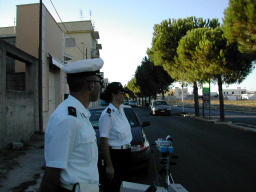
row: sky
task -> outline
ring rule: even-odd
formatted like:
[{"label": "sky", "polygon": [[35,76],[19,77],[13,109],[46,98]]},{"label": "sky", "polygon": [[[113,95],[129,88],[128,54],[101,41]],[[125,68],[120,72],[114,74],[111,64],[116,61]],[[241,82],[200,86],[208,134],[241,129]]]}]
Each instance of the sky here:
[{"label": "sky", "polygon": [[[92,20],[96,31],[99,31],[100,38],[97,42],[102,45],[102,50],[100,50],[100,55],[104,62],[103,70],[105,78],[108,78],[110,82],[118,81],[125,85],[134,77],[137,66],[141,65],[141,62],[146,55],[146,51],[151,45],[155,24],[160,24],[163,20],[185,18],[191,16],[201,17],[205,19],[210,18],[218,18],[221,23],[224,16],[224,12],[228,5],[229,0],[106,0],[74,0],[70,1],[64,0],[43,0],[43,2],[57,22],[77,21],[84,20]],[[0,27],[14,26],[16,13],[16,5],[22,4],[39,3],[39,0],[0,0]],[[250,91],[256,91],[256,69],[239,85],[224,85],[223,88],[234,88],[238,87],[245,88]],[[217,91],[217,85],[211,84],[211,91]],[[52,5],[53,3],[61,19],[57,15]],[[173,87],[180,86],[176,82]],[[192,90],[191,85],[188,90]]]}]

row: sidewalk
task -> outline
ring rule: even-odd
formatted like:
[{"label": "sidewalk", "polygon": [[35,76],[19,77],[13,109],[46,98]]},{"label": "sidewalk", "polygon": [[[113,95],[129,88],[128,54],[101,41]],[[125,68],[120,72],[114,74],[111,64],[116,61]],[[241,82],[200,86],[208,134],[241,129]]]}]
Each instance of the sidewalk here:
[{"label": "sidewalk", "polygon": [[187,112],[183,112],[181,113],[180,113],[175,114],[179,116],[193,118],[197,120],[208,122],[216,124],[222,124],[229,125],[231,127],[239,129],[246,131],[248,131],[256,133],[256,126],[251,125],[242,123],[234,123],[231,121],[220,121],[219,118],[209,117],[210,116],[201,117],[203,116],[196,117],[195,114],[185,113]]},{"label": "sidewalk", "polygon": [[44,139],[44,135],[35,134],[31,139],[28,145],[25,145],[23,149],[17,150],[5,149],[0,152],[1,156],[0,157],[0,192],[37,192],[43,172],[44,160],[43,147]]}]

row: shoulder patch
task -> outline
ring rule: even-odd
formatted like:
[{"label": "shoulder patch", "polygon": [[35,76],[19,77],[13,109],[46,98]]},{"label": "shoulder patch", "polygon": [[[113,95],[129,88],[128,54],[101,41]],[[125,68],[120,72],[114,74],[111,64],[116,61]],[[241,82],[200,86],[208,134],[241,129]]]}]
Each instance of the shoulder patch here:
[{"label": "shoulder patch", "polygon": [[69,106],[68,109],[68,113],[69,115],[77,117],[76,110],[77,109],[71,106]]},{"label": "shoulder patch", "polygon": [[111,114],[111,109],[109,108],[108,107],[107,112],[110,116]]}]

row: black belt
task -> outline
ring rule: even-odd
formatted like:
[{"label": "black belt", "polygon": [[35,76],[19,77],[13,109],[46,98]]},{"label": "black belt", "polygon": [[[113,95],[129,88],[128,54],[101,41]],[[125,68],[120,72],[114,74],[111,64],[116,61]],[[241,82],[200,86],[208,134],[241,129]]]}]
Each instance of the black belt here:
[{"label": "black belt", "polygon": [[57,190],[57,192],[72,192],[72,190],[69,190],[63,187],[59,186]]}]

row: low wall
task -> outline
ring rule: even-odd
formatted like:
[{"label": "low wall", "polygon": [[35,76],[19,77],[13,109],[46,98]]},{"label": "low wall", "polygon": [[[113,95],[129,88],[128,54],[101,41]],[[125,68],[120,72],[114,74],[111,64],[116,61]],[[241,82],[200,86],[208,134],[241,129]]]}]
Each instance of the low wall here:
[{"label": "low wall", "polygon": [[[16,47],[5,42],[0,39],[0,149],[5,147],[9,144],[13,142],[22,142],[26,143],[35,132],[40,130],[39,115],[40,117],[39,105],[38,76],[38,68],[39,64],[38,59],[17,48]],[[23,62],[26,66],[26,70],[24,74],[12,74],[10,75],[6,70],[10,57],[13,62],[18,61]]]},{"label": "low wall", "polygon": [[5,114],[6,119],[4,136],[5,138],[5,142],[1,144],[4,146],[14,141],[16,141],[27,142],[36,130],[35,114],[36,114],[33,101],[34,96],[33,93],[21,92],[8,92],[6,96],[6,116]]}]

